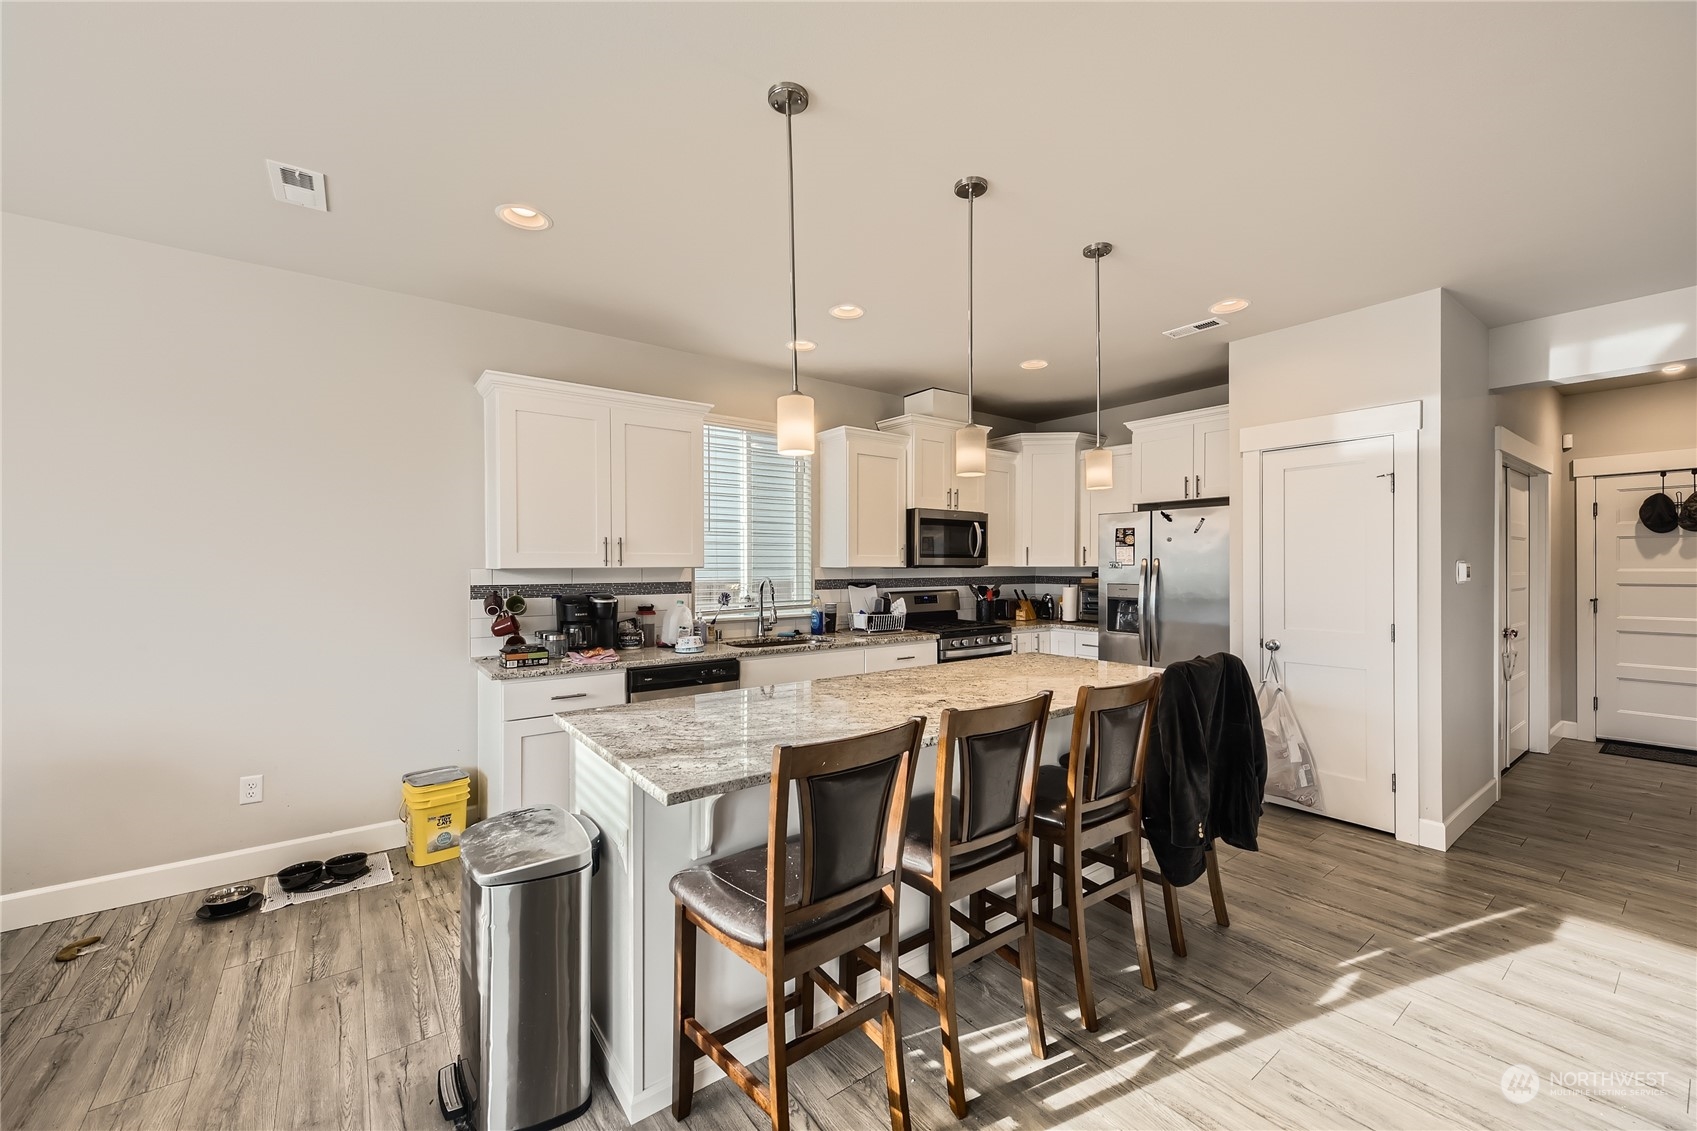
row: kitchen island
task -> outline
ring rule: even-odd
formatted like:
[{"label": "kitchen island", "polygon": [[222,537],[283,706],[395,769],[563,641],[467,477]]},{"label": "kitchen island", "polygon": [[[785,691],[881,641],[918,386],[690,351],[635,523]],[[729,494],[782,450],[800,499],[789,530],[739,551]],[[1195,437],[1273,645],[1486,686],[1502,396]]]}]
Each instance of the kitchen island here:
[{"label": "kitchen island", "polygon": [[[673,905],[667,881],[685,867],[766,843],[772,749],[780,743],[830,740],[891,726],[913,715],[926,716],[925,750],[915,768],[915,783],[928,793],[941,713],[946,707],[975,708],[1055,692],[1044,756],[1052,762],[1066,746],[1079,687],[1126,683],[1153,673],[1151,668],[1040,654],[1024,654],[723,692],[559,715],[558,723],[570,738],[578,808],[599,823],[605,837],[602,868],[593,885],[591,1013],[608,1081],[632,1122],[666,1108],[670,1097],[672,1058]],[[743,1015],[764,1001],[763,983],[753,970],[717,946],[701,946],[698,1010],[709,1026]],[[732,1043],[732,1052],[750,1064],[765,1055],[763,1026]],[[909,893],[902,907],[904,936],[926,927],[924,901]],[[721,1074],[705,1057],[696,1066],[698,1086]],[[913,969],[923,969],[924,954],[917,950],[907,957]]]}]

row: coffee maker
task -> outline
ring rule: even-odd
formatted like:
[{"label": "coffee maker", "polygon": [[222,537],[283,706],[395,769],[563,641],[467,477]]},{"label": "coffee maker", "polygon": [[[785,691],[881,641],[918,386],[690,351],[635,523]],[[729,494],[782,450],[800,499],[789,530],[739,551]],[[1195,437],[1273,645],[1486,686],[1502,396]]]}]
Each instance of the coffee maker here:
[{"label": "coffee maker", "polygon": [[608,594],[602,595],[590,594],[587,598],[596,633],[596,646],[606,648],[615,649],[618,645],[618,602],[616,596]]},{"label": "coffee maker", "polygon": [[589,599],[582,595],[557,594],[555,598],[558,630],[564,635],[566,648],[573,651],[596,647],[598,635],[595,621]]}]

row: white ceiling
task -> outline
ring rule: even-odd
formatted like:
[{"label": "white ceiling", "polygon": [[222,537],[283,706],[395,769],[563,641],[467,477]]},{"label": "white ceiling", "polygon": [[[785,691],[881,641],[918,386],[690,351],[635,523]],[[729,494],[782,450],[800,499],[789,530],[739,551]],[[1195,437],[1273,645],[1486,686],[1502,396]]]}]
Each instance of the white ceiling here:
[{"label": "white ceiling", "polygon": [[[759,364],[788,367],[782,120],[763,101],[774,80],[807,84],[815,102],[797,121],[801,335],[819,342],[803,373],[896,392],[964,382],[965,204],[951,193],[956,178],[980,173],[992,187],[978,205],[978,381],[984,408],[1034,420],[1078,411],[1092,399],[1091,276],[1084,243],[1116,243],[1103,268],[1107,401],[1120,403],[1220,381],[1229,340],[1445,285],[1491,326],[1697,283],[1697,119],[1692,86],[1697,7],[1689,3],[1319,4],[5,4],[3,205],[8,210],[112,233]],[[264,178],[266,157],[328,173],[329,214],[273,203]],[[1221,331],[1173,342],[1158,331],[1203,317],[1210,302],[1239,294],[1255,303]],[[537,236],[500,225],[491,210],[514,199],[547,209],[556,226]],[[833,302],[861,303],[869,314],[846,324],[824,314]],[[1037,374],[1016,367],[1034,355],[1053,364]]]}]

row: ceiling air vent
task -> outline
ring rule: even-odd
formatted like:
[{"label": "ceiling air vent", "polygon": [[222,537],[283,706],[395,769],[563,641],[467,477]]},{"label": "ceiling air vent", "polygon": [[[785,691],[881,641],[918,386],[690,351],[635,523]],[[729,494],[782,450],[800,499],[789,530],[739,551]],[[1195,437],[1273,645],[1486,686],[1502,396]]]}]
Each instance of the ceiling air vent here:
[{"label": "ceiling air vent", "polygon": [[279,201],[299,205],[321,211],[328,211],[325,188],[324,174],[267,159],[266,165],[274,198]]},{"label": "ceiling air vent", "polygon": [[1162,332],[1164,336],[1175,339],[1183,338],[1198,333],[1225,325],[1225,321],[1218,318],[1209,318],[1194,323],[1167,330]]}]

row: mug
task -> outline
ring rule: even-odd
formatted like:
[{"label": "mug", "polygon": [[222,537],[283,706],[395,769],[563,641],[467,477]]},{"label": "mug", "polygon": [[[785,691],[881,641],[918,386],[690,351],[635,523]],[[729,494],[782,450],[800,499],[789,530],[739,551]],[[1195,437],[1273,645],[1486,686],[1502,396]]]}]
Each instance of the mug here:
[{"label": "mug", "polygon": [[517,618],[509,613],[502,613],[494,618],[491,628],[491,635],[499,637],[506,637],[518,634],[519,626]]},{"label": "mug", "polygon": [[524,614],[527,608],[527,603],[521,595],[515,594],[506,597],[504,605],[506,611],[515,616]]},{"label": "mug", "polygon": [[501,614],[504,609],[503,599],[494,592],[485,597],[483,605],[485,613],[493,617]]}]

